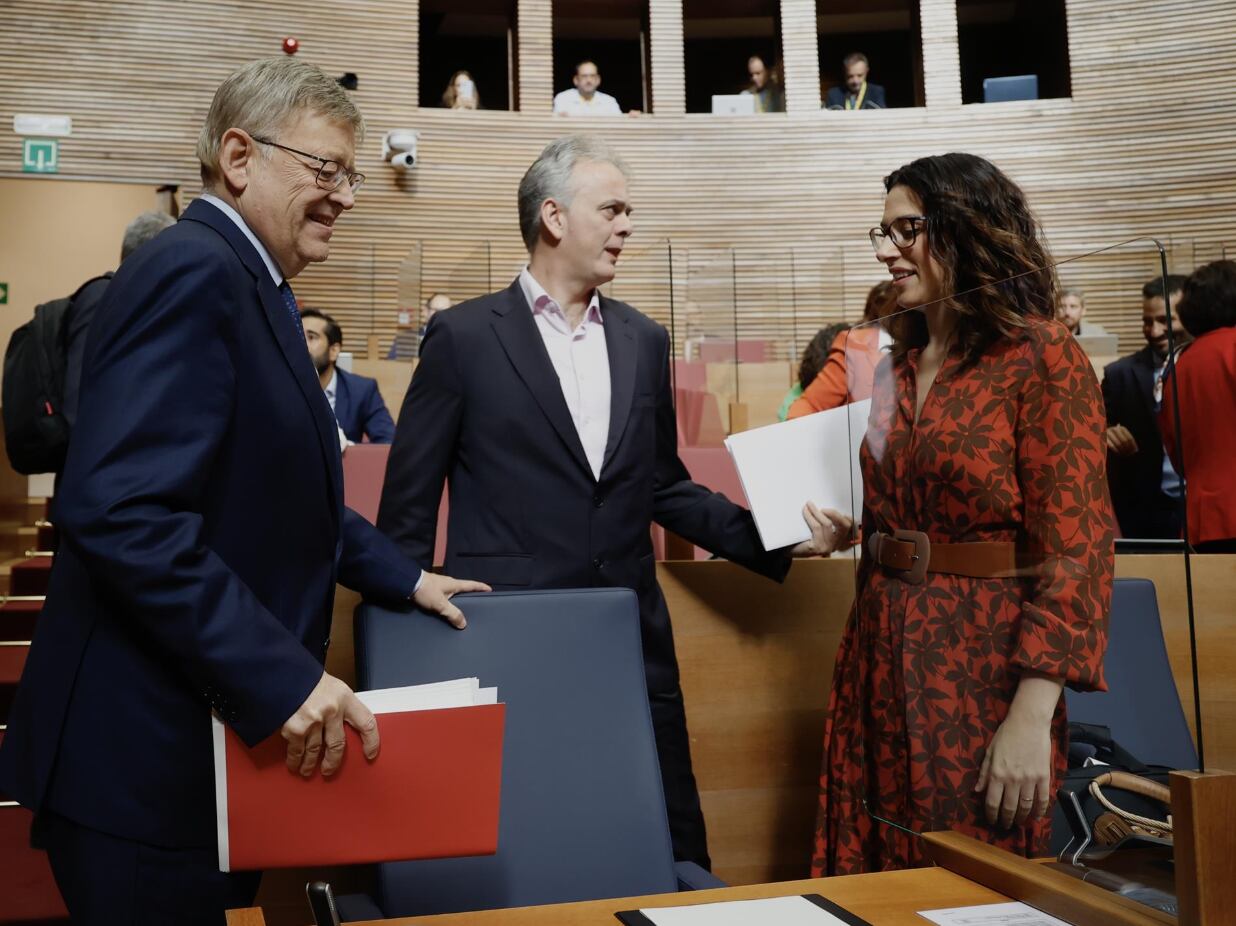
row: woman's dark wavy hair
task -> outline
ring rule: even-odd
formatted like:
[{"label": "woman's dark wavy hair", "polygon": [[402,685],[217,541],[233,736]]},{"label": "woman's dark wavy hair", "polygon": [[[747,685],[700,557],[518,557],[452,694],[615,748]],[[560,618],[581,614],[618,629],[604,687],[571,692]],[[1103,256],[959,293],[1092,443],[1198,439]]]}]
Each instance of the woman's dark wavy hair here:
[{"label": "woman's dark wavy hair", "polygon": [[1178,312],[1180,322],[1194,339],[1219,328],[1236,325],[1236,262],[1229,260],[1219,260],[1199,267],[1184,281]]},{"label": "woman's dark wavy hair", "polygon": [[[978,156],[959,152],[917,159],[893,172],[884,181],[886,192],[903,185],[917,194],[928,220],[924,228],[930,252],[942,267],[948,303],[962,318],[957,328],[958,344],[967,365],[976,361],[993,343],[1005,338],[1021,338],[1033,319],[1052,319],[1057,301],[1058,282],[1037,221],[1022,190],[992,163]],[[900,361],[911,348],[926,346],[928,336],[925,317],[921,312],[902,312],[888,320],[895,360]]]}]

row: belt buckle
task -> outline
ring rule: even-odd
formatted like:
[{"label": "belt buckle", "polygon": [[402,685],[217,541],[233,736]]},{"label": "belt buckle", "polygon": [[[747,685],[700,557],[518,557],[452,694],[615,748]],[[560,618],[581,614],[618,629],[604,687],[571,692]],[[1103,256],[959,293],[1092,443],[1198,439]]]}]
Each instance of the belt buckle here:
[{"label": "belt buckle", "polygon": [[902,580],[910,584],[918,585],[924,583],[930,559],[930,542],[926,532],[899,529],[892,532],[893,539],[900,541],[913,543],[915,550],[913,557],[913,565],[910,569],[903,571],[901,576]]}]

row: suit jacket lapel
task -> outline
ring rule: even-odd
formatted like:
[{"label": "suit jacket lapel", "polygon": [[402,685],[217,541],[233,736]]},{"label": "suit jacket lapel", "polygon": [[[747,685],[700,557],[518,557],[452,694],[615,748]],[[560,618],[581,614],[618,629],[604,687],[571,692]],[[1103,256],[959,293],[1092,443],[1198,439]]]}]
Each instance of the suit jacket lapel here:
[{"label": "suit jacket lapel", "polygon": [[492,326],[504,350],[520,378],[528,389],[568,450],[591,479],[593,474],[562,392],[562,388],[529,306],[517,281],[501,295],[493,310],[495,315]]},{"label": "suit jacket lapel", "polygon": [[253,246],[231,219],[216,207],[206,202],[196,201],[186,209],[183,219],[198,221],[211,227],[225,238],[254,278],[263,312],[293,376],[309,407],[330,477],[329,481],[333,491],[332,512],[337,521],[341,515],[343,493],[341,460],[336,426],[302,336],[298,336],[288,316],[288,309],[265,264]]},{"label": "suit jacket lapel", "polygon": [[601,298],[601,309],[610,371],[611,389],[611,406],[609,428],[602,470],[608,465],[620,442],[629,418],[633,398],[637,358],[637,344],[635,332],[631,326],[625,309],[610,299]]}]

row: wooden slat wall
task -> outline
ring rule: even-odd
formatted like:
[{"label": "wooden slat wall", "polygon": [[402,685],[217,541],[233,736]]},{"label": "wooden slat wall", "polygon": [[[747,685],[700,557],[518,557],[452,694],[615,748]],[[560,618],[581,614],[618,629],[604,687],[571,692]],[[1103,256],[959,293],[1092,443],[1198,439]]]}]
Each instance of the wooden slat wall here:
[{"label": "wooden slat wall", "polygon": [[920,15],[926,104],[930,107],[960,106],[962,99],[958,39],[958,28],[956,0],[920,0]]},{"label": "wooden slat wall", "polygon": [[683,9],[681,0],[649,0],[649,11],[651,54],[652,110],[660,115],[679,115],[685,113],[685,77],[683,31]]},{"label": "wooden slat wall", "polygon": [[521,112],[546,114],[551,111],[553,91],[552,4],[551,0],[518,0],[518,40],[519,104]]},{"label": "wooden slat wall", "polygon": [[781,0],[782,61],[785,80],[786,110],[792,114],[817,112],[821,106],[819,61],[817,31],[817,0]]},{"label": "wooden slat wall", "polygon": [[[921,0],[927,108],[855,113],[818,111],[811,2],[785,0],[782,13],[787,62],[787,92],[796,109],[787,115],[741,118],[661,112],[639,118],[571,120],[550,117],[552,48],[550,0],[519,0],[520,112],[460,113],[416,108],[417,17],[395,0],[343,0],[326,9],[282,0],[267,3],[9,0],[0,41],[0,126],[16,112],[62,112],[74,117],[75,135],[61,144],[61,177],[180,183],[187,199],[198,190],[193,143],[216,84],[237,64],[277,50],[284,34],[300,38],[303,56],[337,75],[351,69],[361,76],[356,99],[371,126],[358,160],[369,179],[356,209],[339,223],[331,261],[309,268],[296,283],[303,300],[335,313],[359,356],[370,332],[388,346],[401,303],[400,274],[408,253],[419,248],[419,300],[439,289],[459,298],[506,284],[523,259],[514,204],[518,179],[544,143],[569,129],[602,132],[627,156],[635,171],[636,232],[630,252],[645,255],[660,241],[674,243],[678,309],[686,307],[688,270],[717,249],[737,248],[740,278],[736,288],[744,335],[766,336],[791,356],[808,330],[838,316],[857,317],[867,289],[882,276],[864,236],[881,211],[881,176],[913,157],[961,148],[992,158],[1028,189],[1058,257],[1152,233],[1169,245],[1172,269],[1186,271],[1236,242],[1236,29],[1227,0],[1133,0],[1114,6],[1104,0],[1071,0],[1068,19],[1074,98],[960,107],[953,0]],[[1154,250],[1143,245],[1062,268],[1061,277],[1086,289],[1092,318],[1120,335],[1124,351],[1140,345],[1139,288],[1156,267]],[[668,322],[669,280],[650,256],[625,261],[613,291]],[[421,131],[420,167],[401,177],[379,160],[380,134],[395,127]],[[20,139],[0,132],[0,176],[20,176]],[[666,0],[656,0],[653,44],[671,41]]]}]

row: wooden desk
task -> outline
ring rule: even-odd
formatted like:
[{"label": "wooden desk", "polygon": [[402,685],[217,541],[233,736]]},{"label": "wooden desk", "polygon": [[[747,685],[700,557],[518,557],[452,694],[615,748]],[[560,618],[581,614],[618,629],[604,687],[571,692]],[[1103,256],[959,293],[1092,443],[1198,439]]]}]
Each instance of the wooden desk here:
[{"label": "wooden desk", "polygon": [[[927,921],[917,916],[917,911],[1008,901],[1006,897],[940,867],[811,880],[794,881],[701,891],[555,905],[376,921],[372,924],[404,924],[408,926],[616,926],[616,911],[816,893],[832,900],[876,926],[923,926]],[[259,910],[229,912],[229,926],[264,926]]]}]

